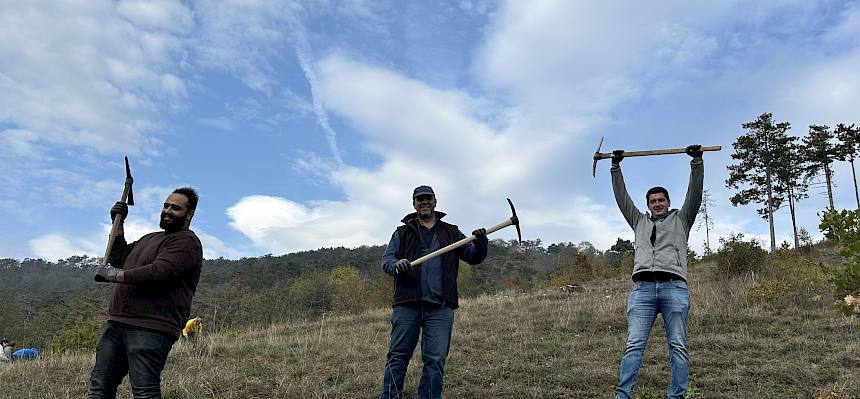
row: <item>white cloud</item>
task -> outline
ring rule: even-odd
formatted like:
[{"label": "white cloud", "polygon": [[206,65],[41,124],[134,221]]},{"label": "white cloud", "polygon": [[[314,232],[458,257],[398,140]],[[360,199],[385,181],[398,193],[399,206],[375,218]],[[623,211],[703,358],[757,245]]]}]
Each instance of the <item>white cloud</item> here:
[{"label": "white cloud", "polygon": [[[105,211],[105,222],[98,223],[98,229],[89,233],[73,235],[66,233],[53,233],[45,234],[29,240],[30,251],[38,257],[48,260],[65,259],[74,255],[85,255],[93,257],[99,257],[103,256],[112,225],[108,220],[108,212]],[[149,233],[158,230],[157,224],[154,225],[150,222],[130,214],[124,223],[124,236],[128,242],[132,242]]]},{"label": "white cloud", "polygon": [[225,131],[231,131],[237,128],[238,124],[233,120],[229,118],[221,116],[216,117],[206,117],[198,118],[197,122],[202,125],[213,128]]},{"label": "white cloud", "polygon": [[[65,180],[66,185],[59,185],[47,187],[48,197],[52,203],[58,206],[82,208],[90,207],[95,203],[104,203],[106,199],[113,197],[118,197],[123,191],[123,184],[116,181],[91,181],[81,176],[73,177],[74,180]],[[74,176],[73,174],[65,173],[61,173],[61,175]],[[72,181],[79,181],[80,185],[75,185]],[[53,179],[60,180],[59,176]]]},{"label": "white cloud", "polygon": [[191,28],[190,12],[179,1],[139,2],[93,2],[68,2],[60,4],[39,2],[7,3],[0,7],[0,57],[5,60],[0,67],[0,118],[30,132],[40,141],[91,148],[104,152],[119,151],[129,153],[152,150],[156,139],[150,135],[158,122],[159,101],[184,95],[183,83],[173,73],[182,49],[179,35]]},{"label": "white cloud", "polygon": [[[623,81],[630,64],[641,58],[644,50],[638,42],[643,40],[644,25],[652,23],[657,18],[651,18],[656,10],[649,6],[636,6],[636,12],[618,13],[618,8],[632,6],[606,3],[595,3],[585,6],[581,4],[561,1],[541,1],[537,2],[509,2],[503,7],[486,43],[479,53],[478,70],[487,83],[509,89],[518,95],[530,100],[544,98],[576,98],[564,93],[576,88],[557,83],[577,81],[584,85],[598,77]],[[589,96],[599,96],[609,94],[590,92]],[[638,14],[635,19],[623,15]],[[605,20],[612,19],[612,24]]]},{"label": "white cloud", "polygon": [[827,124],[833,126],[840,122],[852,123],[858,119],[856,104],[860,103],[860,82],[855,71],[860,70],[860,46],[856,46],[852,51],[825,59],[812,61],[797,69],[806,74],[802,81],[787,81],[779,82],[775,89],[777,97],[781,100],[777,102],[781,116],[791,117],[794,134],[801,135],[805,134],[809,124]]},{"label": "white cloud", "polygon": [[203,0],[196,3],[195,10],[199,22],[198,33],[194,39],[195,60],[203,66],[227,70],[238,76],[244,84],[252,89],[271,94],[278,83],[270,60],[282,58],[280,54],[286,43],[286,36],[282,31],[282,20],[291,18],[302,9],[300,4],[294,3],[231,1],[219,1]]},{"label": "white cloud", "polygon": [[841,44],[851,46],[856,46],[857,37],[860,37],[860,3],[854,2],[846,2],[841,6],[845,7],[841,11],[838,23],[830,27],[828,31],[824,36],[830,43]]},{"label": "white cloud", "polygon": [[315,219],[305,207],[294,202],[274,197],[264,196],[252,196],[244,198],[238,203],[227,210],[227,214],[234,219],[232,226],[244,234],[256,240],[263,241],[271,228],[294,227]]},{"label": "white cloud", "polygon": [[137,26],[149,30],[162,31],[174,33],[185,33],[193,23],[193,17],[192,12],[179,1],[169,0],[122,0],[117,3],[116,9],[119,14],[130,21]]},{"label": "white cloud", "polygon": [[233,247],[225,243],[220,239],[197,228],[192,228],[199,239],[200,239],[203,251],[203,255],[205,259],[215,259],[221,257],[229,259],[236,259],[244,257],[254,256],[253,255],[245,251]]},{"label": "white cloud", "polygon": [[[264,196],[247,196],[228,210],[232,226],[253,240],[256,244],[273,252],[283,252],[329,246],[349,246],[385,242],[404,214],[411,212],[410,190],[421,183],[433,185],[439,199],[439,210],[449,212],[452,222],[461,224],[461,229],[468,232],[477,227],[495,224],[510,216],[504,198],[511,195],[523,213],[551,219],[550,210],[536,211],[546,198],[528,198],[528,188],[542,186],[535,178],[554,166],[551,160],[561,158],[571,138],[553,130],[538,134],[515,129],[496,130],[475,117],[487,113],[482,107],[486,102],[458,91],[439,90],[385,69],[361,64],[335,54],[320,61],[320,93],[327,108],[347,118],[368,136],[366,147],[385,158],[383,164],[375,170],[346,166],[330,168],[328,179],[348,196],[346,201],[321,201],[305,206],[288,199]],[[564,222],[582,228],[591,217]],[[503,237],[515,237],[515,231],[503,232]],[[582,199],[576,206],[593,206]]]},{"label": "white cloud", "polygon": [[32,253],[41,258],[46,260],[53,261],[61,259],[65,259],[73,255],[87,254],[91,256],[95,254],[95,249],[92,242],[78,240],[74,242],[63,236],[58,234],[48,234],[36,238],[29,241],[29,246]]},{"label": "white cloud", "polygon": [[[281,102],[286,102],[288,108],[303,107],[310,103],[309,110],[314,113],[317,123],[323,132],[334,162],[342,166],[343,160],[337,142],[337,133],[330,125],[328,116],[319,99],[317,77],[314,69],[315,55],[302,17],[313,14],[319,5],[304,5],[297,3],[263,3],[203,2],[198,9],[201,15],[203,33],[196,49],[200,62],[211,67],[232,70],[248,87],[272,96],[279,91],[282,95]],[[295,92],[288,88],[280,88],[275,63],[293,59],[284,54],[288,52],[292,53],[308,85],[310,93],[310,101],[295,98]],[[367,4],[361,0],[342,3],[340,10],[353,18],[371,19],[373,14]]]},{"label": "white cloud", "polygon": [[37,138],[37,135],[30,131],[17,129],[8,129],[0,132],[0,146],[3,150],[0,154],[4,154],[10,156],[20,156],[28,158],[40,158],[34,142]]},{"label": "white cloud", "polygon": [[226,211],[233,221],[230,225],[250,238],[256,245],[274,252],[280,253],[324,247],[357,246],[380,241],[379,223],[371,222],[378,214],[378,210],[365,206],[326,201],[315,204],[311,209],[286,199],[258,195],[244,198]]},{"label": "white cloud", "polygon": [[671,23],[658,28],[655,39],[656,54],[667,59],[671,62],[679,66],[689,66],[700,62],[708,58],[718,47],[718,42],[715,38],[705,36],[695,32],[684,26],[676,23]]},{"label": "white cloud", "polygon": [[[30,251],[36,256],[48,260],[65,259],[74,255],[85,255],[93,257],[99,257],[103,256],[112,225],[107,221],[108,217],[105,211],[105,222],[99,223],[97,231],[80,235],[72,235],[64,233],[55,233],[45,234],[29,240]],[[154,210],[157,206],[149,204],[138,210],[131,208],[129,215],[123,223],[124,236],[128,243],[133,242],[150,233],[163,230],[158,226],[159,210]],[[217,237],[203,230],[192,225],[192,229],[200,240],[203,247],[204,258],[209,259],[221,257],[234,259],[253,255],[246,251],[227,244]],[[154,192],[161,192],[156,188],[149,188],[142,191],[140,198],[147,202],[151,202],[151,198]]]}]

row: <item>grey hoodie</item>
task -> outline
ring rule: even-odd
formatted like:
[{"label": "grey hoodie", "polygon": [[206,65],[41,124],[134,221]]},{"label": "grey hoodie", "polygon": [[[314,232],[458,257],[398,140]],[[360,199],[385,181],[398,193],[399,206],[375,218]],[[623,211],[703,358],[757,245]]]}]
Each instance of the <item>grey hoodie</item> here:
[{"label": "grey hoodie", "polygon": [[[620,166],[614,164],[611,169],[612,185],[616,201],[623,215],[634,232],[635,238],[634,243],[635,251],[632,275],[642,272],[669,272],[687,279],[687,241],[702,200],[704,168],[702,158],[694,158],[691,162],[691,173],[685,200],[680,210],[672,209],[662,218],[654,219],[647,213],[643,213],[638,210],[627,192]],[[656,239],[653,245],[650,240],[651,233],[656,224]]]}]

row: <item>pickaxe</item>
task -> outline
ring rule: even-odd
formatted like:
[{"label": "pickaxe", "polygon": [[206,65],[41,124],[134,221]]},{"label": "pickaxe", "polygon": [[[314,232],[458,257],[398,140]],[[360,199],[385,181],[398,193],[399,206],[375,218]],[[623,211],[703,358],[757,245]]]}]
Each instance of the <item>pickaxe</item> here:
[{"label": "pickaxe", "polygon": [[[416,266],[432,258],[449,252],[463,246],[476,239],[477,237],[471,234],[470,236],[462,239],[445,247],[439,249],[410,262],[410,266]],[[516,214],[515,209],[510,199],[507,199],[511,209],[512,217],[494,226],[486,228],[486,233],[489,234],[509,226],[513,225],[517,228],[518,239],[521,244],[522,241],[521,232],[518,218]]]},{"label": "pickaxe", "polygon": [[[633,157],[657,155],[676,154],[681,154],[686,152],[686,148],[676,148],[674,149],[651,150],[639,151],[623,152],[624,157]],[[597,162],[602,159],[613,158],[613,153],[599,153],[602,145],[603,139],[602,137],[593,156],[593,166],[592,170],[593,178],[596,174],[596,170]],[[702,147],[700,151],[720,151],[722,146],[709,146],[707,147]]]},{"label": "pickaxe", "polygon": [[[125,161],[126,177],[123,192],[120,201],[130,206],[134,205],[132,188],[133,180],[130,170],[129,162],[127,157],[125,157]],[[118,231],[119,227],[122,222],[122,215],[117,214],[113,220],[112,226],[104,256],[101,265],[103,266],[107,266],[110,253]]]}]

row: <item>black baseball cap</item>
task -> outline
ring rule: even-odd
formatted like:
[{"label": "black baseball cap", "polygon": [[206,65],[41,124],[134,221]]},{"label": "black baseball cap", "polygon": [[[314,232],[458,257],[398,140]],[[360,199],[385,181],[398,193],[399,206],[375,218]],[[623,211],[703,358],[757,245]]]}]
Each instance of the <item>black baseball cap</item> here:
[{"label": "black baseball cap", "polygon": [[435,196],[435,194],[433,190],[430,186],[424,185],[415,188],[413,192],[413,198],[414,198],[421,195],[430,195]]}]

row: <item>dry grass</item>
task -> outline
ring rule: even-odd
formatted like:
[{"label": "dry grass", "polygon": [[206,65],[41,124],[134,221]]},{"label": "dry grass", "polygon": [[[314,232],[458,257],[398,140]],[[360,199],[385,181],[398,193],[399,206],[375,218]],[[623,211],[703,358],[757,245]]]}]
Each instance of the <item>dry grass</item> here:
[{"label": "dry grass", "polygon": [[[767,282],[751,278],[719,282],[708,265],[691,269],[692,311],[690,329],[692,398],[860,398],[860,333],[857,319],[838,316],[828,293],[797,284],[777,298],[761,299],[749,293]],[[571,294],[550,290],[490,296],[464,301],[456,316],[454,338],[446,370],[446,398],[611,398],[626,331],[625,306],[630,283],[624,276],[594,282]],[[165,398],[369,398],[378,396],[387,347],[390,311],[381,309],[357,315],[332,317],[314,321],[269,326],[208,336],[196,344],[176,343],[163,377]],[[39,360],[27,363],[0,364],[0,377],[5,389],[13,388],[23,398],[80,398],[86,395],[88,374],[95,355],[89,354],[46,354]],[[640,398],[663,397],[669,378],[665,339],[658,319],[640,373],[637,392]],[[420,370],[420,354],[417,350],[407,377],[407,391],[415,393]],[[120,397],[132,397],[125,382]]]}]

